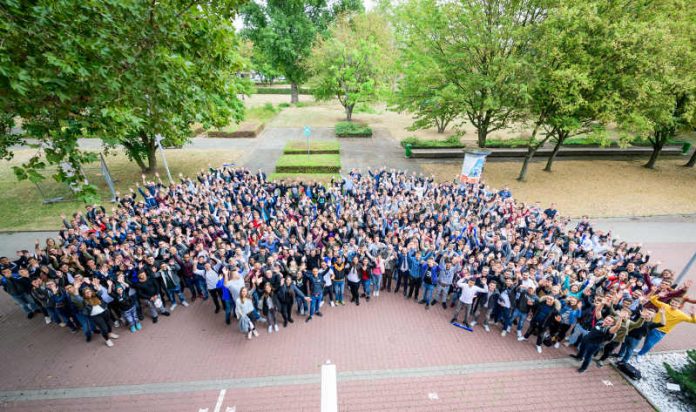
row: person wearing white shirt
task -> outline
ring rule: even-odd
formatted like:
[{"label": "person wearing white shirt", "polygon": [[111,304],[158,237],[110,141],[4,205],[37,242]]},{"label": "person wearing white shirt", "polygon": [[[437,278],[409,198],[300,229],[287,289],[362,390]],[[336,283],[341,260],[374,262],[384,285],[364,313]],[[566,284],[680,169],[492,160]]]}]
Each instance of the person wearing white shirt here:
[{"label": "person wearing white shirt", "polygon": [[[451,320],[451,323],[457,322],[460,311],[464,308],[465,311],[464,316],[464,324],[468,327],[470,327],[469,322],[469,316],[473,300],[477,293],[487,293],[487,288],[476,286],[474,277],[460,279],[457,283],[457,285],[461,290],[461,294],[457,303],[454,314]],[[482,278],[482,281],[485,287],[485,278]]]}]

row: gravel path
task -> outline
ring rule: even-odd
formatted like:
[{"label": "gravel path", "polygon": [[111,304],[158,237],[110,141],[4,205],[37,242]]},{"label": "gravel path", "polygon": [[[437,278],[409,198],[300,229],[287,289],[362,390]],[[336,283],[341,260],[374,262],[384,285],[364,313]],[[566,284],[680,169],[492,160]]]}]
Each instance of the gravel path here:
[{"label": "gravel path", "polygon": [[668,376],[664,366],[665,362],[676,368],[683,366],[686,362],[686,352],[675,352],[655,353],[647,354],[640,362],[632,361],[631,364],[641,371],[642,379],[635,381],[625,379],[633,385],[662,412],[690,412],[695,411],[693,407],[681,399],[680,392],[673,392],[667,389],[667,383],[673,383]]}]

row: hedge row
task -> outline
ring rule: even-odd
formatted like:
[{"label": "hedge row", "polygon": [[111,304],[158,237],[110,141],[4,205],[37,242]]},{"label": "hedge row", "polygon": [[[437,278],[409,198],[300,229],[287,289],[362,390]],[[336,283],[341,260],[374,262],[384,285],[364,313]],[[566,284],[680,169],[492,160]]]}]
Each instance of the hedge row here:
[{"label": "hedge row", "polygon": [[335,125],[335,130],[336,136],[341,137],[372,137],[372,129],[368,126],[360,123],[344,121],[345,122],[340,122]]},{"label": "hedge row", "polygon": [[407,144],[410,144],[413,149],[445,148],[464,148],[466,145],[460,141],[460,136],[453,135],[444,140],[432,139],[421,139],[417,137],[413,136],[405,138],[400,142],[401,146],[405,148]]},{"label": "hedge row", "polygon": [[[328,141],[321,141],[316,140],[310,141],[309,154],[338,154],[340,151],[340,146],[338,142],[334,140]],[[286,154],[307,154],[307,142],[303,140],[289,141],[285,147],[283,153]]]},{"label": "hedge row", "polygon": [[315,154],[311,155],[301,154],[285,154],[280,157],[276,163],[276,173],[339,173],[341,168],[340,157],[338,154]]}]

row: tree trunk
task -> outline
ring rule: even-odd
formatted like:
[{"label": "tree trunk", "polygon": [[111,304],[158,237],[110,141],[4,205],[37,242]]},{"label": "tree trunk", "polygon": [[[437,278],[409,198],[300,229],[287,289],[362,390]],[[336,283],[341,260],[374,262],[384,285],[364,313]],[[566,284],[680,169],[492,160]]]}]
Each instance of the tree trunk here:
[{"label": "tree trunk", "polygon": [[352,121],[352,115],[354,107],[354,103],[353,105],[349,105],[345,106],[346,120],[348,121]]},{"label": "tree trunk", "polygon": [[479,128],[477,131],[477,138],[478,146],[481,148],[485,147],[485,143],[487,138],[487,128]]},{"label": "tree trunk", "polygon": [[547,163],[544,169],[542,170],[549,172],[553,171],[552,170],[552,166],[556,156],[564,139],[564,138],[559,137],[550,156],[547,161]]},{"label": "tree trunk", "polygon": [[293,82],[292,84],[291,82],[291,103],[298,103],[299,101],[299,89],[298,84]]},{"label": "tree trunk", "polygon": [[662,146],[664,146],[664,143],[659,139],[661,138],[657,138],[656,141],[657,143],[653,144],[653,151],[651,155],[650,156],[650,160],[644,165],[648,169],[654,169],[655,167],[655,163],[657,163],[657,158],[660,157],[660,153],[662,152]]},{"label": "tree trunk", "polygon": [[695,164],[696,166],[696,150],[694,150],[694,152],[691,157],[689,161],[683,166],[687,167],[694,167]]},{"label": "tree trunk", "polygon": [[446,124],[443,122],[437,122],[437,133],[439,134],[443,134],[446,128]]},{"label": "tree trunk", "polygon": [[157,165],[157,160],[156,153],[157,147],[153,139],[152,141],[148,143],[148,148],[147,152],[148,164],[147,169],[143,172],[151,173],[156,171]]},{"label": "tree trunk", "polygon": [[522,182],[526,181],[526,176],[529,163],[530,163],[534,156],[538,148],[539,147],[528,147],[528,152],[525,157],[523,163],[523,164],[518,177],[517,176],[517,180]]}]

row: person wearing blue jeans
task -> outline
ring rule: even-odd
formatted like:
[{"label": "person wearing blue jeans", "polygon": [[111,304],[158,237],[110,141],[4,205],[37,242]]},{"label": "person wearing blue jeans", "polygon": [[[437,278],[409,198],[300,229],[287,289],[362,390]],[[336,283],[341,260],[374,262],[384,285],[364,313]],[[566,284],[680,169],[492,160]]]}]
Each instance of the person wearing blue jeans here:
[{"label": "person wearing blue jeans", "polygon": [[664,311],[661,311],[661,322],[652,322],[656,311],[649,309],[644,309],[641,313],[642,324],[639,326],[629,331],[621,347],[618,355],[620,363],[628,363],[634,354],[634,350],[645,336],[654,330],[665,325],[666,321]]},{"label": "person wearing blue jeans", "polygon": [[642,356],[646,354],[666,336],[666,333],[656,328],[649,331],[645,339],[645,341],[641,349],[637,355]]},{"label": "person wearing blue jeans", "polygon": [[440,271],[440,266],[437,265],[432,257],[431,257],[422,265],[420,270],[421,274],[421,279],[423,290],[422,298],[420,303],[425,305],[426,310],[430,309],[435,287],[438,283]]},{"label": "person wearing blue jeans", "polygon": [[622,313],[616,322],[612,316],[605,317],[600,324],[595,325],[583,339],[578,354],[570,356],[576,359],[582,361],[582,365],[576,370],[580,373],[585,372],[593,357],[601,348],[604,343],[610,341],[621,326],[623,319],[627,318],[628,314]]},{"label": "person wearing blue jeans", "polygon": [[334,281],[334,285],[333,283],[335,297],[337,304],[345,305],[344,304],[344,297],[345,285],[345,281],[341,280],[342,281]]},{"label": "person wearing blue jeans", "polygon": [[309,288],[311,300],[310,305],[310,310],[309,315],[305,321],[305,322],[309,322],[315,314],[320,317],[324,315],[319,311],[320,305],[323,295],[324,286],[324,282],[323,278],[319,274],[319,270],[315,267],[306,277],[306,282],[309,282],[308,286]]}]

